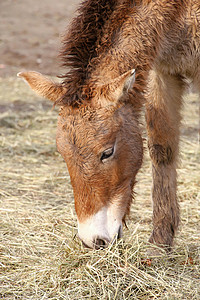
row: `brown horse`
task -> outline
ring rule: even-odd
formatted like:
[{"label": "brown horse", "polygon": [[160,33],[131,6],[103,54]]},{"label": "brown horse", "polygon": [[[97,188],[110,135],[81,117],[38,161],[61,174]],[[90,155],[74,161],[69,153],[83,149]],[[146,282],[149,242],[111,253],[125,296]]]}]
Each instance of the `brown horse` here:
[{"label": "brown horse", "polygon": [[148,137],[148,145],[152,163],[153,186],[152,190],[153,208],[153,231],[149,242],[171,248],[174,235],[179,223],[179,209],[176,193],[176,171],[179,142],[180,112],[183,94],[186,88],[186,79],[190,78],[198,89],[200,82],[200,2],[196,0],[109,0],[86,0],[82,4],[64,39],[61,54],[64,66],[68,69],[61,84],[57,84],[37,72],[25,72],[18,74],[25,79],[36,92],[62,106],[58,120],[57,137],[57,147],[67,164],[74,193],[76,211],[78,219],[78,230],[80,238],[87,247],[97,248],[104,247],[115,238],[122,237],[122,223],[129,212],[136,175],[142,163],[143,149],[139,119],[140,109],[145,105]]}]

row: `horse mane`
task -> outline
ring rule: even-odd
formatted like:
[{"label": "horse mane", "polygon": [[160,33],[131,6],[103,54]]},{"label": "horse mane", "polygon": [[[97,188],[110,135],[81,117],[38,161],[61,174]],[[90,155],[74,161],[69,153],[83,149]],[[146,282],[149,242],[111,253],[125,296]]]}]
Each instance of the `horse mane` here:
[{"label": "horse mane", "polygon": [[[68,69],[67,74],[60,76],[64,79],[62,84],[66,87],[67,93],[62,98],[57,101],[57,104],[77,106],[84,100],[82,90],[88,77],[90,72],[92,59],[98,56],[99,49],[101,51],[107,47],[112,43],[113,36],[124,20],[128,7],[133,7],[142,0],[95,0],[97,1],[89,0],[84,0],[78,10],[78,15],[73,19],[68,31],[63,40],[63,46],[60,53],[60,56],[63,62],[62,66]],[[107,25],[108,22],[110,26]]]}]

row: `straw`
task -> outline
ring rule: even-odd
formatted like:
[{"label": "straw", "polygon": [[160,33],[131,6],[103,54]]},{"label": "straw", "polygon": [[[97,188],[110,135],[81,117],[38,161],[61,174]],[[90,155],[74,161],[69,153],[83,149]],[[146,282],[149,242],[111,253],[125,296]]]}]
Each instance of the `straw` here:
[{"label": "straw", "polygon": [[132,205],[130,217],[127,223],[128,229],[124,228],[124,238],[103,250],[92,250],[84,249],[77,237],[76,216],[74,209],[73,196],[70,180],[65,163],[57,152],[55,143],[57,111],[51,109],[51,104],[35,96],[22,81],[13,78],[0,80],[0,109],[1,113],[0,120],[1,129],[0,142],[1,147],[0,158],[0,265],[0,299],[163,299],[200,299],[200,242],[199,238],[200,228],[199,216],[200,198],[200,161],[198,139],[198,96],[192,93],[185,101],[184,118],[181,141],[181,154],[182,162],[178,170],[178,193],[180,201],[181,215],[181,225],[175,241],[174,249],[170,255],[163,253],[159,259],[149,259],[146,253],[149,246],[147,242],[152,229],[152,211],[150,198],[151,182],[151,170],[149,157],[146,152],[143,167],[137,177],[136,197]]}]

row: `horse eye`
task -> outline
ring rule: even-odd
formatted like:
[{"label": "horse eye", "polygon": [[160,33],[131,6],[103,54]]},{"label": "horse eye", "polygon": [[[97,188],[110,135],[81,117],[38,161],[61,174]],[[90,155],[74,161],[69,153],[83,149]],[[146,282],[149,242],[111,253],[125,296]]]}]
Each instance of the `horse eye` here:
[{"label": "horse eye", "polygon": [[105,160],[112,156],[114,152],[114,147],[113,147],[111,148],[110,148],[104,151],[101,156],[101,161]]}]

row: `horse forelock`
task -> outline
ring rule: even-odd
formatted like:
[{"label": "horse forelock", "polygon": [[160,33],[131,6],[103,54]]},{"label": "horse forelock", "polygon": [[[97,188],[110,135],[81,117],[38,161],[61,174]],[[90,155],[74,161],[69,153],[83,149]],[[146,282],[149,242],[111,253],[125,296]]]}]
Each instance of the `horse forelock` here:
[{"label": "horse forelock", "polygon": [[85,0],[81,5],[78,11],[78,16],[74,18],[63,40],[63,46],[60,53],[60,56],[63,62],[64,67],[68,68],[68,72],[62,76],[63,80],[63,85],[67,88],[67,93],[62,98],[57,101],[57,104],[65,105],[78,106],[86,99],[90,98],[91,94],[89,92],[85,93],[84,88],[90,75],[90,71],[95,64],[95,59],[107,48],[112,44],[114,35],[116,35],[118,30],[128,15],[129,9],[130,8],[138,4],[142,0],[109,0],[111,1],[103,0],[99,0],[95,1],[91,0]]}]

